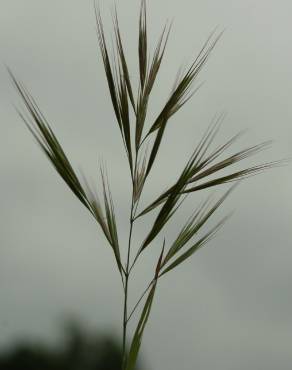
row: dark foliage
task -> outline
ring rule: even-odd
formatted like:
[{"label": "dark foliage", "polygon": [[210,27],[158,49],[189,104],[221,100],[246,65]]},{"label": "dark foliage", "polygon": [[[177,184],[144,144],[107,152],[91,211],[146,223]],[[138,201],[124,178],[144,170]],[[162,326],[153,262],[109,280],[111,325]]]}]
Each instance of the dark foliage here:
[{"label": "dark foliage", "polygon": [[[0,369],[3,370],[120,370],[122,355],[121,349],[117,341],[111,335],[95,335],[87,332],[74,324],[70,326],[67,332],[65,343],[56,348],[51,348],[46,345],[27,341],[16,344],[8,352],[0,354]],[[141,369],[139,366],[137,370]]]}]

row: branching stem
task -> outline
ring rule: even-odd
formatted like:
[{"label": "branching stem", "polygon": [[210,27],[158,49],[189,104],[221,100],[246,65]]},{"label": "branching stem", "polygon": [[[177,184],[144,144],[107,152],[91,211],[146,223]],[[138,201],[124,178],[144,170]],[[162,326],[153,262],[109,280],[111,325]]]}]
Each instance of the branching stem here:
[{"label": "branching stem", "polygon": [[133,212],[134,204],[133,195],[132,198],[131,212],[130,221],[130,227],[128,245],[127,255],[127,259],[125,271],[125,280],[124,299],[123,320],[123,344],[122,348],[123,358],[123,369],[125,368],[126,364],[126,347],[127,325],[127,308],[128,294],[129,272],[130,255],[133,226]]},{"label": "branching stem", "polygon": [[144,297],[155,280],[154,278],[149,284],[142,294],[132,310],[127,319],[127,322],[129,322],[132,316],[136,310],[140,303]]}]

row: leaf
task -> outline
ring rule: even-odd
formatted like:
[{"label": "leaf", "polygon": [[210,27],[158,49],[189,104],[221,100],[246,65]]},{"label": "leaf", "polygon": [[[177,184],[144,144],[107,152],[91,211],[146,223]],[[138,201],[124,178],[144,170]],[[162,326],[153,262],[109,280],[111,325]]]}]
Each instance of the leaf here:
[{"label": "leaf", "polygon": [[139,24],[139,40],[138,49],[139,59],[140,77],[140,81],[142,90],[143,90],[146,78],[147,68],[147,23],[146,4],[146,0],[142,0],[141,3],[140,15]]},{"label": "leaf", "polygon": [[179,265],[194,254],[196,251],[210,241],[224,224],[229,217],[226,217],[223,219],[213,228],[200,239],[195,244],[179,257],[164,270],[162,272],[159,277],[163,276],[163,275]]},{"label": "leaf", "polygon": [[133,219],[135,220],[143,216],[149,212],[153,210],[157,207],[164,203],[166,200],[166,198],[167,196],[163,194],[148,206]]},{"label": "leaf", "polygon": [[127,154],[131,171],[132,174],[133,170],[133,165],[131,143],[130,126],[128,102],[128,91],[130,95],[130,99],[133,104],[133,96],[129,78],[129,75],[122,45],[117,17],[114,19],[117,50],[119,58],[112,68],[106,43],[103,25],[100,13],[95,4],[95,10],[97,29],[97,34],[102,57],[110,93],[112,103],[117,121],[120,129]]},{"label": "leaf", "polygon": [[[194,226],[198,225],[198,219],[200,220],[204,211],[204,209],[208,203],[210,199],[210,196],[194,213],[193,215],[186,223],[175,240],[172,244],[169,250],[164,259],[163,264],[164,265],[186,244],[193,236],[196,232],[196,227]],[[197,221],[197,225],[194,225],[196,221]]]},{"label": "leaf", "polygon": [[164,54],[170,31],[170,25],[167,29],[167,25],[165,25],[154,52],[149,72],[146,75],[145,79],[144,86],[140,85],[139,90],[137,107],[136,124],[136,150],[138,150],[141,145],[141,139],[143,132],[150,95],[157,76],[159,71]]},{"label": "leaf", "polygon": [[[177,84],[177,85],[173,90],[167,102],[161,112],[158,116],[144,139],[158,129],[147,167],[146,173],[146,177],[148,176],[156,158],[162,139],[168,120],[193,96],[200,86],[195,89],[196,90],[191,91],[192,86],[195,79],[207,60],[209,55],[215,46],[222,34],[221,32],[212,44],[208,45],[211,37],[209,37],[206,43],[193,63],[186,73]],[[140,138],[136,138],[136,147]],[[139,133],[141,134],[142,130],[140,129]]]},{"label": "leaf", "polygon": [[173,243],[168,252],[163,262],[163,266],[172,258],[197,234],[210,218],[214,213],[222,204],[234,189],[237,184],[236,184],[230,188],[210,209],[207,204],[210,203],[210,197],[198,208],[194,214],[187,223],[186,223],[176,239]]},{"label": "leaf", "polygon": [[113,201],[112,197],[108,183],[105,178],[105,174],[103,169],[101,167],[101,173],[103,189],[104,201],[105,207],[105,211],[107,223],[107,228],[109,232],[110,238],[110,243],[113,249],[117,264],[119,268],[119,269],[121,273],[122,267],[119,247],[119,243],[117,230],[115,214]]},{"label": "leaf", "polygon": [[[53,131],[32,97],[15,77],[8,67],[8,71],[16,88],[24,103],[31,118],[26,118],[24,114],[19,111],[18,112],[29,130],[37,141],[41,148],[48,158],[56,170],[71,190],[81,202],[91,213],[101,227],[107,239],[111,245],[114,251],[119,269],[121,272],[121,264],[118,243],[116,226],[114,216],[114,212],[112,199],[105,192],[106,222],[104,214],[98,198],[90,189],[86,182],[87,187],[86,192],[81,184]],[[105,183],[104,190],[105,191]]]},{"label": "leaf", "polygon": [[131,87],[130,77],[126,60],[122,41],[120,31],[116,8],[115,10],[114,22],[115,30],[116,41],[118,52],[118,53],[122,67],[123,73],[125,80],[130,100],[133,108],[136,114],[134,95],[133,97],[132,85]]},{"label": "leaf", "polygon": [[109,56],[106,42],[105,37],[103,25],[99,9],[97,9],[95,2],[95,14],[96,18],[97,32],[98,40],[105,70],[107,80],[110,94],[112,103],[118,124],[121,131],[122,131],[122,127],[120,114],[119,109],[118,100],[115,82],[110,60]]},{"label": "leaf", "polygon": [[[266,142],[244,149],[228,157],[221,161],[220,161],[208,168],[203,171],[202,170],[214,161],[214,159],[219,156],[213,154],[209,156],[203,161],[196,166],[194,166],[192,173],[192,177],[189,181],[189,183],[192,183],[209,176],[223,169],[252,156],[252,155],[256,154],[269,146],[270,142]],[[227,145],[225,144],[223,150],[226,149]]]},{"label": "leaf", "polygon": [[265,170],[275,167],[282,164],[284,162],[282,161],[275,161],[268,163],[264,164],[255,166],[242,170],[233,173],[229,175],[224,176],[211,180],[208,181],[204,183],[184,190],[183,193],[190,193],[201,190],[211,187],[220,185],[235,181],[242,180],[247,178],[258,174]]},{"label": "leaf", "polygon": [[164,239],[161,251],[156,265],[154,278],[145,291],[137,303],[132,312],[133,313],[137,307],[147,290],[151,287],[151,289],[146,300],[145,304],[136,329],[134,335],[131,345],[127,361],[127,365],[125,370],[133,370],[137,361],[138,354],[141,344],[142,338],[146,324],[149,318],[150,313],[156,288],[158,280],[162,265],[164,251],[165,249],[165,239]]},{"label": "leaf", "polygon": [[133,190],[133,199],[135,204],[139,201],[143,187],[145,182],[146,164],[147,151],[145,151],[142,162],[141,164],[139,161],[136,167],[136,172],[134,177]]},{"label": "leaf", "polygon": [[118,103],[121,121],[123,137],[124,139],[126,149],[128,156],[131,172],[132,174],[133,168],[133,164],[131,144],[130,120],[129,116],[128,99],[126,83],[123,73],[120,70],[118,74],[117,72],[118,88],[117,86],[118,92]]},{"label": "leaf", "polygon": [[150,68],[150,70],[147,76],[147,81],[145,90],[145,94],[149,96],[151,92],[155,82],[157,76],[160,69],[161,63],[163,59],[170,32],[171,28],[171,23],[169,26],[165,25],[162,32],[155,49]]},{"label": "leaf", "polygon": [[[222,117],[221,116],[214,122],[212,122],[210,126],[193,152],[182,172],[179,179],[187,173],[188,175],[185,181],[188,182],[191,176],[192,172],[192,168],[196,160],[204,149],[205,145],[210,145],[218,129],[218,126],[221,122]],[[175,184],[171,186],[168,190],[163,193],[154,201],[148,206],[138,215],[135,217],[137,218],[142,216],[154,209],[165,201],[169,195],[173,192],[179,180]],[[159,139],[155,139],[158,141],[157,145],[155,141],[148,163],[148,167],[146,171],[146,177],[149,172],[154,161],[158,150],[159,144]],[[164,134],[160,134],[160,130],[164,130],[165,126],[161,126],[158,130],[157,137],[158,135],[162,136]]]},{"label": "leaf", "polygon": [[[146,177],[148,176],[156,158],[161,142],[166,126],[168,119],[168,117],[163,118],[163,117],[160,119],[164,120],[158,128],[158,132],[157,132],[155,140],[150,156],[146,172]],[[215,129],[220,121],[220,116],[217,123],[217,120],[213,126],[211,124],[211,128],[209,133],[207,130],[207,133],[203,138],[201,142],[196,149],[193,154],[191,158],[192,161],[194,162],[196,158],[199,154],[202,148],[201,147],[206,144],[207,139],[213,134],[213,129]],[[212,144],[210,140],[209,145]]]},{"label": "leaf", "polygon": [[125,370],[134,370],[137,360],[138,355],[140,348],[145,327],[149,318],[150,313],[156,288],[157,282],[157,280],[155,280],[149,293],[141,314],[137,327],[135,331],[133,339],[130,347],[129,354],[127,360],[127,364],[125,368]]},{"label": "leaf", "polygon": [[67,157],[55,135],[44,116],[38,107],[35,101],[13,74],[11,70],[7,68],[11,78],[15,86],[27,109],[30,116],[28,119],[25,115],[18,110],[19,115],[23,120],[27,127],[34,137],[56,170],[72,191],[85,207],[90,210],[90,206],[84,190]]},{"label": "leaf", "polygon": [[163,125],[161,125],[157,133],[152,149],[148,162],[146,172],[146,177],[148,176],[156,158],[161,142],[166,126],[167,121],[165,121]]},{"label": "leaf", "polygon": [[157,280],[159,276],[160,271],[162,266],[163,257],[165,248],[165,237],[164,239],[162,249],[158,259],[157,264],[155,270],[155,280]]},{"label": "leaf", "polygon": [[181,196],[182,192],[186,185],[189,177],[189,172],[190,168],[187,166],[181,175],[179,179],[169,194],[165,203],[161,209],[155,220],[151,230],[148,234],[141,247],[138,253],[140,254],[151,242],[159,233],[170,218],[178,208],[181,203],[176,207],[177,204]]},{"label": "leaf", "polygon": [[[196,182],[201,181],[211,175],[213,175],[218,172],[254,155],[267,148],[271,142],[269,141],[244,149],[214,164],[212,163],[229,148],[242,134],[242,132],[234,136],[209,154],[207,156],[207,153],[214,139],[225,116],[222,113],[217,119],[215,118],[197,146],[191,156],[184,170],[188,167],[190,168],[188,172],[189,176],[187,180],[187,185],[192,187],[186,188],[182,191],[183,194],[187,194],[213,186],[221,185],[227,182],[243,179],[249,176],[257,174],[264,170],[278,165],[279,162],[264,163],[260,165],[253,166],[239,171],[207,181],[204,184],[192,185]],[[176,184],[174,184],[165,191],[140,213],[135,217],[138,218],[146,214],[162,204],[166,201],[168,196],[173,190]],[[161,130],[161,126],[158,131]]]},{"label": "leaf", "polygon": [[191,89],[195,79],[200,71],[207,60],[211,52],[219,40],[222,35],[222,31],[215,39],[214,41],[209,44],[212,35],[210,36],[195,60],[184,75],[179,81],[170,96],[161,112],[150,129],[148,135],[158,129],[161,125],[165,125],[165,121],[167,122],[171,116],[177,112],[192,96],[196,90],[191,92]]},{"label": "leaf", "polygon": [[110,234],[107,223],[107,219],[105,215],[98,196],[96,192],[92,190],[92,189],[88,183],[88,182],[84,175],[84,182],[86,186],[86,190],[87,198],[91,207],[91,212],[98,223],[102,229],[106,238],[110,244],[112,243]]}]

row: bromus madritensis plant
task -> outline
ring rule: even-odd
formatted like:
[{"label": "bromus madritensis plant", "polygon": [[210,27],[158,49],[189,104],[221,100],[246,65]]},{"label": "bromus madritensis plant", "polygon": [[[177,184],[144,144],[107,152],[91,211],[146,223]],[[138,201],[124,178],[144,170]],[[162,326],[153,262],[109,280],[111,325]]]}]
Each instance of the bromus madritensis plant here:
[{"label": "bromus madritensis plant", "polygon": [[[226,217],[212,227],[206,229],[209,220],[223,203],[238,182],[280,163],[274,162],[255,165],[227,172],[232,166],[256,154],[271,143],[266,142],[237,151],[231,155],[226,153],[242,134],[235,135],[219,146],[212,146],[224,115],[219,115],[209,126],[175,181],[172,183],[145,207],[141,209],[140,202],[147,180],[156,161],[170,119],[192,98],[198,87],[195,83],[200,72],[223,33],[213,32],[203,45],[197,56],[186,69],[180,72],[174,80],[173,88],[166,100],[155,120],[149,124],[146,119],[149,106],[149,100],[161,66],[170,32],[171,25],[166,24],[152,53],[149,52],[146,10],[146,1],[142,0],[141,5],[138,32],[138,90],[134,91],[127,62],[116,11],[113,16],[114,38],[113,49],[109,50],[99,9],[95,7],[98,40],[112,104],[126,154],[131,178],[131,196],[128,243],[124,246],[120,245],[114,205],[105,169],[101,166],[102,189],[97,190],[88,184],[85,177],[81,180],[74,170],[55,134],[30,93],[8,68],[8,70],[16,88],[25,106],[25,110],[17,109],[20,116],[53,166],[71,190],[99,225],[113,253],[123,288],[122,343],[123,361],[120,367],[124,370],[134,370],[144,330],[148,320],[159,280],[182,264],[200,248],[210,241],[226,221]],[[175,239],[169,242],[163,234],[164,226],[174,217],[177,210],[190,194],[197,193],[204,189],[213,188],[226,183],[234,183],[225,194],[214,201],[210,198],[204,200],[188,219]],[[138,260],[142,259],[144,254],[151,250],[150,245],[161,236],[159,257],[153,269],[153,277],[133,307],[129,307],[129,283],[134,268]],[[141,239],[141,245],[132,245],[132,238],[135,222],[150,213],[154,215],[153,225]],[[136,328],[131,336],[127,329],[130,321],[136,319]],[[140,315],[138,319],[133,315],[138,311]]]}]

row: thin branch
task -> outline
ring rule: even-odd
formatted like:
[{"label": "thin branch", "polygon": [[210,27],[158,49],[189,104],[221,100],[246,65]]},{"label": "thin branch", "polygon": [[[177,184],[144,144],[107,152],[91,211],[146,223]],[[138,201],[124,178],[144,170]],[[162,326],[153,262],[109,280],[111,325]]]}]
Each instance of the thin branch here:
[{"label": "thin branch", "polygon": [[129,320],[130,321],[131,318],[134,313],[142,300],[146,294],[153,283],[154,283],[155,279],[153,279],[149,284],[142,294],[133,308],[127,319],[127,324]]}]

